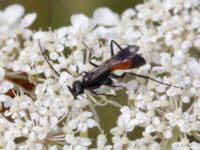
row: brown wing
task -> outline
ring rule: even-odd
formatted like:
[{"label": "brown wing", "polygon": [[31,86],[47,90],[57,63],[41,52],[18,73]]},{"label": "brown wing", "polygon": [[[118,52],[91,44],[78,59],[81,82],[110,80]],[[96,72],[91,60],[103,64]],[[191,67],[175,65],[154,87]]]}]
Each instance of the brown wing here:
[{"label": "brown wing", "polygon": [[89,72],[91,76],[90,80],[93,82],[96,80],[98,81],[95,81],[99,83],[101,82],[107,78],[112,72],[112,71],[117,70],[121,70],[119,69],[125,70],[133,68],[138,67],[145,64],[146,62],[144,58],[141,56],[134,53],[137,51],[133,52],[129,50],[128,48],[118,52],[116,55],[104,62],[94,69]]},{"label": "brown wing", "polygon": [[[112,71],[117,69],[121,69],[123,65],[128,62],[129,58],[134,55],[136,54],[132,54],[128,51],[122,50],[124,51],[119,51],[116,55],[107,60],[94,69],[89,72],[91,76],[90,80],[94,81],[95,80],[100,80],[104,78],[110,75]],[[114,68],[117,67],[116,69]],[[130,61],[129,62],[130,64]]]},{"label": "brown wing", "polygon": [[97,82],[102,82],[105,78],[106,77],[110,74],[112,70],[111,70],[113,63],[112,65],[112,60],[110,59],[106,61],[101,64],[97,67],[90,71],[89,74],[91,75],[90,79],[93,83],[96,79]]}]

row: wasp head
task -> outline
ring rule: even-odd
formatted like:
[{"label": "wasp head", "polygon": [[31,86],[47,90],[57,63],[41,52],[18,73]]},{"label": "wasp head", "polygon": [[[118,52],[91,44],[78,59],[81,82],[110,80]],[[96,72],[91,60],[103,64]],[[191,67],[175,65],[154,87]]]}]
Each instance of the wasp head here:
[{"label": "wasp head", "polygon": [[75,98],[79,95],[83,93],[84,93],[84,88],[81,82],[82,81],[77,80],[73,82],[72,87],[72,88],[68,86],[68,87],[70,91],[73,95]]}]

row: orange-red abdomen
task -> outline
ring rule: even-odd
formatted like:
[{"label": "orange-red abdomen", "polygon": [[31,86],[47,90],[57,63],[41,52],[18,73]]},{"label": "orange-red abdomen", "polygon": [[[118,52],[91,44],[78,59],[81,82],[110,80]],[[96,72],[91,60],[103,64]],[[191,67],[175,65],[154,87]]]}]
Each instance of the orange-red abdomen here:
[{"label": "orange-red abdomen", "polygon": [[134,63],[130,60],[126,61],[125,61],[116,65],[111,68],[112,71],[117,70],[124,70],[132,68],[133,64]]}]

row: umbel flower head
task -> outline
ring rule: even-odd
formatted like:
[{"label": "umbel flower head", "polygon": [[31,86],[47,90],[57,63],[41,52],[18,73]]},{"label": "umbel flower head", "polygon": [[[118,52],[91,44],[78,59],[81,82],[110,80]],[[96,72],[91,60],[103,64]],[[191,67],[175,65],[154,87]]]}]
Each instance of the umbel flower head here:
[{"label": "umbel flower head", "polygon": [[[108,8],[99,8],[95,10],[92,17],[88,17],[83,14],[76,14],[71,17],[71,25],[51,31],[34,31],[28,28],[36,18],[35,12],[24,16],[24,8],[16,4],[9,6],[0,12],[0,111],[0,148],[8,150],[21,149],[48,149],[52,150],[63,149],[85,150],[87,149],[108,150],[112,149],[117,150],[140,150],[169,149],[176,150],[189,149],[196,150],[200,149],[200,41],[200,0],[185,1],[181,0],[150,0],[126,10],[120,15],[113,12]],[[183,89],[171,87],[141,78],[128,77],[124,80],[112,80],[116,84],[125,88],[113,88],[102,86],[94,92],[116,94],[115,102],[110,96],[97,96],[87,89],[75,99],[67,86],[71,87],[75,80],[82,80],[81,72],[87,72],[95,68],[89,63],[89,59],[97,65],[110,58],[110,40],[115,40],[121,46],[136,45],[140,47],[139,53],[148,62],[140,68],[113,72],[118,75],[124,72],[130,72],[148,76],[160,81],[183,87]],[[99,119],[96,108],[110,104],[119,109],[120,113],[109,133],[105,132],[101,123],[103,118]],[[119,92],[123,92],[125,104],[123,106],[117,102]],[[45,60],[40,48],[39,43],[44,51],[45,56],[59,75],[55,72]],[[98,135],[92,137],[89,133],[98,130]],[[115,46],[114,52],[119,51]]]}]

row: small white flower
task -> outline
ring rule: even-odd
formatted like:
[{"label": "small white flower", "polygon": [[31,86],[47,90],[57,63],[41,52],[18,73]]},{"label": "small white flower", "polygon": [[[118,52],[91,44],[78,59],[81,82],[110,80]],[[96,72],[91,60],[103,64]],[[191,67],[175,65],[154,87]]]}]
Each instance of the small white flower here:
[{"label": "small white flower", "polygon": [[193,86],[196,88],[200,88],[200,80],[194,80],[193,82]]},{"label": "small white flower", "polygon": [[2,68],[0,68],[0,81],[2,81],[5,75],[5,70]]},{"label": "small white flower", "polygon": [[171,60],[171,57],[169,53],[161,53],[161,55],[160,53],[161,57],[160,61],[161,65],[165,66],[169,64]]},{"label": "small white flower", "polygon": [[188,49],[192,47],[192,42],[190,41],[183,41],[182,45],[181,46],[181,47],[183,50]]},{"label": "small white flower", "polygon": [[180,142],[176,142],[172,144],[172,150],[180,150],[184,149],[185,150],[189,150],[190,149],[189,144],[189,142],[187,138],[182,139]]},{"label": "small white flower", "polygon": [[148,121],[147,116],[142,112],[138,112],[136,115],[136,120],[139,122],[137,123],[143,124]]},{"label": "small white flower", "polygon": [[74,119],[71,119],[68,124],[70,128],[75,129],[76,129],[81,132],[87,132],[85,131],[89,128],[92,128],[98,125],[96,121],[90,118],[91,116],[92,118],[92,113],[88,112],[82,112],[84,113],[79,113],[77,117],[75,118],[74,116]]},{"label": "small white flower", "polygon": [[164,85],[160,85],[156,87],[156,91],[159,93],[164,93],[166,90],[166,86]]},{"label": "small white flower", "polygon": [[11,82],[7,81],[3,81],[1,82],[0,83],[0,93],[5,93],[9,90],[13,88],[13,84]]},{"label": "small white flower", "polygon": [[58,55],[56,52],[51,52],[49,56],[51,58],[49,59],[56,60],[57,60],[59,56]]},{"label": "small white flower", "polygon": [[72,81],[72,76],[68,73],[66,72],[62,72],[59,79],[58,83],[62,86],[67,87],[65,86],[72,82],[71,79]]},{"label": "small white flower", "polygon": [[58,147],[55,145],[51,146],[50,145],[48,149],[51,150],[58,150]]},{"label": "small white flower", "polygon": [[37,16],[36,13],[32,13],[25,15],[21,22],[21,25],[20,26],[24,28],[29,27],[35,20]]},{"label": "small white flower", "polygon": [[125,20],[133,19],[136,15],[136,11],[134,9],[128,8],[130,9],[125,10],[122,15],[122,20],[127,21]]},{"label": "small white flower", "polygon": [[8,21],[6,22],[10,25],[14,25],[12,24],[17,23],[24,13],[24,9],[21,5],[15,4],[14,5],[8,6],[4,11],[4,18]]},{"label": "small white flower", "polygon": [[189,103],[190,101],[190,97],[185,95],[182,96],[182,101],[185,103]]},{"label": "small white flower", "polygon": [[99,136],[98,134],[97,141],[97,149],[100,150],[111,150],[112,148],[112,146],[110,145],[106,145],[107,140],[105,135],[101,134]]},{"label": "small white flower", "polygon": [[134,131],[133,130],[138,123],[136,119],[132,119],[131,116],[132,118],[131,114],[133,113],[131,109],[125,106],[126,107],[122,107],[120,110],[122,114],[118,117],[117,123],[117,127],[112,129],[111,132],[114,135],[119,135],[123,133],[124,131],[125,133],[128,132]]},{"label": "small white flower", "polygon": [[156,131],[155,127],[153,125],[149,125],[145,128],[145,132],[148,134],[152,133]]},{"label": "small white flower", "polygon": [[10,149],[14,150],[16,147],[16,145],[14,141],[13,140],[9,140],[7,143],[6,147],[4,148],[8,149],[12,150]]},{"label": "small white flower", "polygon": [[165,138],[170,139],[172,136],[172,131],[170,130],[166,130],[163,134]]},{"label": "small white flower", "polygon": [[170,96],[171,97],[176,95],[177,93],[177,89],[172,87],[168,89],[167,92],[167,96]]},{"label": "small white flower", "polygon": [[199,150],[200,148],[200,143],[194,142],[193,141],[190,145],[190,148],[193,150]]},{"label": "small white flower", "polygon": [[[65,37],[68,31],[68,28],[66,27],[62,27],[56,30],[56,35],[57,35],[59,39],[61,39]],[[62,47],[62,51],[64,49],[63,45]],[[60,49],[57,49],[57,51],[60,51]],[[61,45],[60,44],[60,46],[61,46]]]},{"label": "small white flower", "polygon": [[72,149],[77,150],[81,149],[79,150],[84,150],[88,149],[88,146],[91,145],[91,140],[87,139],[89,138],[75,137],[75,136],[71,134],[67,134],[65,137],[65,141],[66,139],[67,144],[64,145],[63,149],[65,150]]},{"label": "small white flower", "polygon": [[93,15],[94,20],[97,24],[101,25],[110,26],[115,25],[119,22],[119,18],[118,14],[117,14],[113,12],[108,8],[104,7],[96,9]]},{"label": "small white flower", "polygon": [[6,95],[0,95],[0,102],[2,102],[3,103],[5,108],[9,108],[12,104],[12,100],[13,102],[12,98]]},{"label": "small white flower", "polygon": [[157,67],[153,67],[152,70],[157,74],[161,74],[165,72],[165,68],[163,66],[159,66]]},{"label": "small white flower", "polygon": [[86,16],[82,14],[76,14],[78,15],[73,15],[71,18],[71,22],[73,26],[77,29],[81,30],[82,29],[89,29],[93,27],[95,25],[91,23],[92,20],[91,20]]}]

